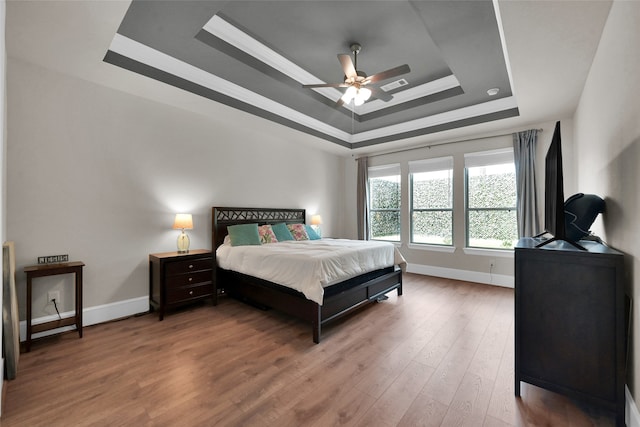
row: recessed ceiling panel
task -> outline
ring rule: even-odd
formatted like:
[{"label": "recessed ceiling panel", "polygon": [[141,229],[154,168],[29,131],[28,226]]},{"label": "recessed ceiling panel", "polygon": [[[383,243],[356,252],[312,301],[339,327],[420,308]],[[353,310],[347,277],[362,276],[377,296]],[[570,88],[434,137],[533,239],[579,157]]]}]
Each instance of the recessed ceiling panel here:
[{"label": "recessed ceiling panel", "polygon": [[[493,1],[416,1],[259,1],[207,2],[134,0],[131,5],[105,57],[106,61],[208,98],[345,146],[354,148],[519,115],[513,96]],[[370,99],[360,106],[338,103],[346,88],[334,87],[317,89],[303,88],[304,84],[343,83],[346,77],[337,54],[349,54],[360,75],[372,75],[407,63],[411,71],[395,78],[369,83],[375,89],[402,79],[402,83]],[[349,48],[354,42],[362,45],[356,59]],[[488,96],[487,89],[499,88],[498,95]]]}]

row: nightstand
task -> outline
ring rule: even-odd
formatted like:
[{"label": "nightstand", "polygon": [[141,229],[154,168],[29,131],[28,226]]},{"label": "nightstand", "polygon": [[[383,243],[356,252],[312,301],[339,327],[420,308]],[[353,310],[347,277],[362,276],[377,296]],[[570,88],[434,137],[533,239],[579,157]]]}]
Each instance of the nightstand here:
[{"label": "nightstand", "polygon": [[151,310],[157,309],[159,313],[159,320],[163,320],[166,309],[208,298],[213,297],[213,259],[211,250],[195,249],[185,254],[176,252],[157,253],[149,255],[149,301]]}]

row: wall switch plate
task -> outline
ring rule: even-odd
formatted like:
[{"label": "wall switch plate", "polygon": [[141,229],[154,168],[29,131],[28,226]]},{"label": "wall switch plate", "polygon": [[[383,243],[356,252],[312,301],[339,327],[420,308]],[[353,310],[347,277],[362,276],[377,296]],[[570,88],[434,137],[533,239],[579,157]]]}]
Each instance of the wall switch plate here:
[{"label": "wall switch plate", "polygon": [[40,256],[38,258],[38,264],[44,264],[57,263],[68,262],[69,258],[68,254],[62,254],[62,255]]}]

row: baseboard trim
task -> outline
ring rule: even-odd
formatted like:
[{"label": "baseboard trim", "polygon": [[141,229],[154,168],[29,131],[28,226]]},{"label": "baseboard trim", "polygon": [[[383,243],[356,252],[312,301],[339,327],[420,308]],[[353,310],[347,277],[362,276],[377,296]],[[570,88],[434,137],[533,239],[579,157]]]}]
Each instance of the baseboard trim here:
[{"label": "baseboard trim", "polygon": [[627,427],[640,427],[640,413],[633,397],[630,391],[625,384],[625,402],[626,400],[625,409],[625,423]]},{"label": "baseboard trim", "polygon": [[464,270],[455,269],[433,266],[407,263],[407,272],[419,274],[473,282],[486,284],[510,288],[514,288],[514,278],[513,276]]},{"label": "baseboard trim", "polygon": [[[83,309],[83,326],[88,326],[101,323],[145,312],[149,310],[149,300],[147,296],[91,307]],[[74,330],[75,326],[68,326],[60,328],[41,332],[33,335],[33,338],[38,338],[66,331]],[[57,315],[50,315],[31,320],[33,325],[36,325],[58,319]],[[21,341],[26,341],[26,321],[20,321],[20,337]],[[73,311],[60,313],[61,318],[69,318],[74,316],[74,312]]]}]

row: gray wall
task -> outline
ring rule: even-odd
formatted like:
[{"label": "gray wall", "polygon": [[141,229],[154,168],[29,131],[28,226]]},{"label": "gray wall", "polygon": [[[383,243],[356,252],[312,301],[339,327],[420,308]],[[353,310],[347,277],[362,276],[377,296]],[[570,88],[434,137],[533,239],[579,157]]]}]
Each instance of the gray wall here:
[{"label": "gray wall", "polygon": [[640,318],[640,244],[640,199],[639,195],[640,181],[640,98],[640,51],[638,44],[640,37],[640,8],[637,2],[614,1],[575,116],[575,135],[577,159],[578,190],[585,193],[595,193],[606,199],[607,205],[603,220],[594,230],[612,246],[626,253],[628,291],[634,300],[632,317],[630,362],[627,383],[637,405],[640,401],[640,359],[638,349],[640,341],[640,331],[637,325]]},{"label": "gray wall", "polygon": [[[8,89],[7,237],[16,244],[21,313],[24,320],[25,280],[22,267],[36,263],[38,255],[69,254],[71,259],[85,261],[84,300],[85,308],[146,296],[148,292],[148,253],[175,250],[178,231],[171,229],[175,212],[191,212],[194,216],[194,230],[189,232],[192,248],[210,248],[210,206],[306,207],[308,215],[320,213],[324,219],[323,234],[336,236],[340,230],[340,207],[334,195],[340,194],[344,178],[342,158],[313,148],[309,137],[223,106],[219,118],[211,118],[142,98],[9,58],[7,71]],[[46,292],[57,287],[63,291],[63,310],[72,310],[71,278],[58,276],[34,281],[33,317],[55,314],[54,308],[46,303]]]}]

